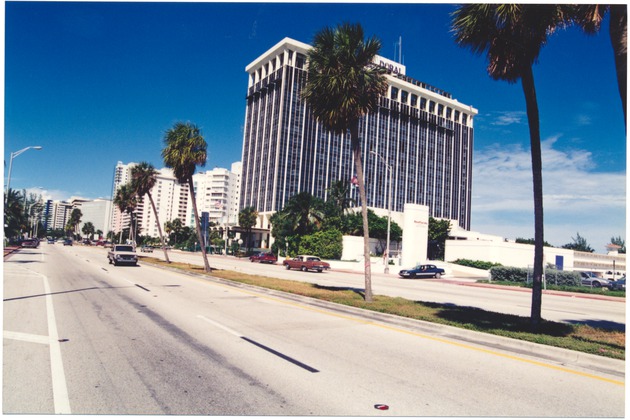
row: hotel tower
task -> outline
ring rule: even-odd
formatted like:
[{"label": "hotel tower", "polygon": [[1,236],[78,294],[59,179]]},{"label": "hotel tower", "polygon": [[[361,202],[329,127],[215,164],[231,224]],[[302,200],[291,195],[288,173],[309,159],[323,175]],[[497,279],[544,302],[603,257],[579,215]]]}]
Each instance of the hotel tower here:
[{"label": "hotel tower", "polygon": [[[359,124],[368,208],[388,209],[389,180],[388,165],[391,169],[392,212],[402,212],[406,203],[426,205],[432,217],[454,220],[461,228],[470,229],[473,138],[473,119],[477,110],[456,100],[448,93],[407,76],[405,66],[377,55],[375,62],[387,70],[388,92],[379,99],[378,109],[366,115]],[[325,200],[328,188],[336,181],[351,181],[355,174],[349,134],[336,135],[323,128],[315,119],[300,94],[307,78],[307,54],[311,46],[286,37],[246,67],[249,78],[246,102],[242,160],[241,208],[252,206],[261,214],[271,214],[282,209],[293,195],[305,191]],[[351,193],[358,205],[358,188]]]}]

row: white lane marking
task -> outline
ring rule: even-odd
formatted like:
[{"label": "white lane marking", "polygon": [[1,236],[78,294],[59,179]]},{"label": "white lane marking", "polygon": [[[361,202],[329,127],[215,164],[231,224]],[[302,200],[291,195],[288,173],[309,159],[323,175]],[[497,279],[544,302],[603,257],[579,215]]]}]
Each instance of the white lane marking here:
[{"label": "white lane marking", "polygon": [[33,343],[49,345],[49,337],[47,336],[31,334],[18,332],[3,331],[3,339],[10,339],[20,341],[24,341]]},{"label": "white lane marking", "polygon": [[237,337],[241,338],[244,336],[243,335],[234,330],[230,329],[230,328],[223,325],[201,315],[197,315],[197,317],[221,329]]},{"label": "white lane marking", "polygon": [[49,344],[51,364],[51,371],[53,390],[54,404],[55,414],[71,414],[69,398],[61,354],[59,339],[50,286],[46,276],[42,275],[46,297],[47,317],[48,321],[49,339]]}]

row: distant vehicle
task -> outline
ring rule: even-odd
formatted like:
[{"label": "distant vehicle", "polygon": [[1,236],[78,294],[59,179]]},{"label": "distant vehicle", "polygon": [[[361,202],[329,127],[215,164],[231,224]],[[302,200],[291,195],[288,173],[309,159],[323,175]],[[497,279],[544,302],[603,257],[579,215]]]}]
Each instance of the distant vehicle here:
[{"label": "distant vehicle", "polygon": [[47,241],[48,244],[55,244],[55,242],[54,238],[48,238]]},{"label": "distant vehicle", "polygon": [[91,240],[87,239],[85,239],[81,242],[85,245],[92,245],[92,244]]},{"label": "distant vehicle", "polygon": [[277,261],[277,257],[272,253],[266,253],[260,252],[262,253],[255,254],[249,257],[250,261],[251,262],[255,262],[264,263],[275,264]]},{"label": "distant vehicle", "polygon": [[107,257],[110,264],[114,264],[115,266],[119,264],[126,264],[137,265],[138,257],[132,245],[114,245],[112,249],[108,252]]},{"label": "distant vehicle", "polygon": [[582,285],[592,287],[598,288],[603,287],[610,287],[611,281],[597,276],[592,272],[580,272],[581,280]]},{"label": "distant vehicle", "polygon": [[142,245],[141,248],[141,252],[153,252],[153,247],[151,246],[146,245]]},{"label": "distant vehicle", "polygon": [[39,241],[35,239],[29,239],[22,241],[22,242],[21,246],[24,248],[37,248],[39,245]]},{"label": "distant vehicle", "polygon": [[320,272],[330,269],[330,265],[326,262],[322,261],[319,257],[315,256],[304,255],[300,255],[290,259],[288,258],[284,260],[283,264],[288,271],[293,268],[298,269],[305,272],[310,270]]},{"label": "distant vehicle", "polygon": [[624,276],[618,280],[614,281],[611,281],[609,287],[610,290],[621,290],[625,291],[626,287],[626,277]]},{"label": "distant vehicle", "polygon": [[73,246],[73,242],[72,239],[68,238],[67,238],[63,240],[63,245],[66,246]]},{"label": "distant vehicle", "polygon": [[444,269],[436,267],[435,265],[428,264],[424,265],[419,265],[409,269],[401,270],[398,275],[403,278],[407,278],[426,277],[440,278],[444,273]]}]

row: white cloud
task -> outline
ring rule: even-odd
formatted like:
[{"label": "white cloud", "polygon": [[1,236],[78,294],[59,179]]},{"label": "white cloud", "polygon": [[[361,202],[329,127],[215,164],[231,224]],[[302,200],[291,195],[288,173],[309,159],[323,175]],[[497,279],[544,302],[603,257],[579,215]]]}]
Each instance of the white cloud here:
[{"label": "white cloud", "polygon": [[[578,232],[600,253],[613,235],[625,237],[626,225],[626,177],[624,172],[595,172],[591,153],[585,150],[561,150],[554,148],[557,136],[544,141],[542,145],[545,236],[545,240],[553,245],[560,246],[571,242]],[[473,173],[472,229],[480,232],[494,234],[513,239],[517,237],[533,238],[533,193],[530,151],[517,144],[495,145],[476,151]]]},{"label": "white cloud", "polygon": [[504,112],[499,112],[497,116],[493,120],[492,124],[490,125],[507,126],[505,125],[519,124],[523,121],[526,116],[526,113],[522,111],[506,111]]}]

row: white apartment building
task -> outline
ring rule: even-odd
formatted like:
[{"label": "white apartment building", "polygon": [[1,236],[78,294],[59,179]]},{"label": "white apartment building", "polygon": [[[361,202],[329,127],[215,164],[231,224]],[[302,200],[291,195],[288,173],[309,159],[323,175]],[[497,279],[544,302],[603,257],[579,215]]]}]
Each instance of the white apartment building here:
[{"label": "white apartment building", "polygon": [[[208,212],[210,221],[223,224],[228,223],[232,225],[237,224],[238,214],[238,201],[240,194],[240,162],[232,164],[232,170],[220,168],[193,175],[193,182],[196,192],[197,207],[200,218],[202,212]],[[158,169],[156,184],[151,191],[163,232],[165,223],[178,218],[187,226],[194,227],[194,218],[188,185],[178,183],[171,169],[167,168]],[[149,200],[146,195],[139,201],[135,212],[140,230],[140,234],[155,237],[160,237],[156,218]],[[132,163],[125,164],[118,162],[115,169],[112,196],[114,198],[118,187],[131,182],[131,170],[137,163]],[[116,205],[112,205],[111,230],[117,233],[129,226],[129,216],[120,212]]]}]

